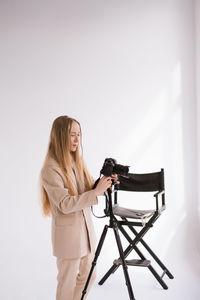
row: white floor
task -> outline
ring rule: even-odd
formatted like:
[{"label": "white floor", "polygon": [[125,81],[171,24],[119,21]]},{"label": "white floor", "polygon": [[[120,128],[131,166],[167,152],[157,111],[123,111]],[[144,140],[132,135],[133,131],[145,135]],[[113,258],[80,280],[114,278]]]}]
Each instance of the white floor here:
[{"label": "white floor", "polygon": [[[41,259],[38,257],[28,257],[24,256],[24,260],[17,260],[12,256],[1,264],[2,271],[1,274],[1,280],[0,299],[5,300],[9,300],[13,299],[20,300],[55,300],[56,282],[56,259],[51,257],[49,253],[48,256]],[[181,256],[179,261],[174,255],[174,259],[164,260],[166,265],[173,274],[175,278],[171,280],[165,275],[164,280],[168,286],[168,290],[163,289],[147,268],[137,267],[129,267],[129,273],[135,297],[138,300],[147,300],[151,299],[156,300],[200,300],[200,273],[198,269],[188,263],[189,260],[183,260]],[[123,271],[121,267],[113,274],[112,274],[102,286],[98,285],[99,281],[113,262],[110,256],[116,257],[113,254],[113,248],[111,248],[109,253],[106,248],[97,260],[97,278],[88,296],[87,300],[129,300],[129,295],[125,283]],[[159,274],[163,273],[159,271]]]},{"label": "white floor", "polygon": [[[194,274],[189,272],[184,272],[184,269],[177,272],[177,274],[174,274],[175,279],[169,279],[165,274],[164,280],[168,286],[168,290],[164,290],[149,271],[147,268],[139,268],[129,267],[129,272],[131,279],[135,299],[140,300],[151,299],[158,300],[162,299],[177,300],[181,299],[188,300],[200,300],[200,277],[194,276]],[[128,291],[126,287],[122,269],[121,268],[116,271],[116,273],[111,275],[109,278],[102,286],[98,285],[98,281],[102,278],[98,275],[95,283],[88,297],[88,300],[112,299],[119,300],[130,299],[129,296]]]}]

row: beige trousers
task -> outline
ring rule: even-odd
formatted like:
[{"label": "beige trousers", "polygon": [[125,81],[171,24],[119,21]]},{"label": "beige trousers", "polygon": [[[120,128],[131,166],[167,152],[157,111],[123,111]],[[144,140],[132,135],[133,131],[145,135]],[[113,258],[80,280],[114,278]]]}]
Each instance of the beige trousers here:
[{"label": "beige trousers", "polygon": [[[92,264],[91,264],[94,258],[94,254],[91,253],[86,256],[76,259],[65,259],[57,258],[57,264],[58,272],[57,281],[58,281],[57,285],[56,300],[80,300],[82,295],[83,290]],[[85,294],[84,300],[86,300],[87,295],[94,281],[96,275],[95,268],[90,281],[89,287],[88,285],[86,296]]]}]

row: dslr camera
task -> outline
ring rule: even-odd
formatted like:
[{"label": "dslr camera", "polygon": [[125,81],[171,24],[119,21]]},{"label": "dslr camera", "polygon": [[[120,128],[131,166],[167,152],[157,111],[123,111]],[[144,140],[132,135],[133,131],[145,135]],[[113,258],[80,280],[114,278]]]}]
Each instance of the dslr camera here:
[{"label": "dslr camera", "polygon": [[103,166],[100,172],[102,174],[105,176],[109,177],[113,175],[111,174],[126,175],[127,175],[129,171],[129,166],[125,166],[118,164],[117,163],[115,159],[111,158],[106,158],[104,162]]}]

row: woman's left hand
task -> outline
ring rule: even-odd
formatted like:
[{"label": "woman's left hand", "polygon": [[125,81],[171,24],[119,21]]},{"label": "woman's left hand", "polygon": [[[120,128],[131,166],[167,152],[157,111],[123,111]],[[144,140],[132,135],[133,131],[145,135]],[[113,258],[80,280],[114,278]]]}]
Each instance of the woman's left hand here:
[{"label": "woman's left hand", "polygon": [[118,180],[118,175],[116,174],[112,174],[111,178],[113,179],[115,184],[119,184],[120,182]]}]

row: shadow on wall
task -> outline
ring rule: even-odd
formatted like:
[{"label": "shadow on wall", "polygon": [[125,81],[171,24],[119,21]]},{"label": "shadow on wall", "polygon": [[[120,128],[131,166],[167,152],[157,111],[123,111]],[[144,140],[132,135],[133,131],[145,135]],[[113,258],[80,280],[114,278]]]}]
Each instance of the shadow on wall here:
[{"label": "shadow on wall", "polygon": [[[179,60],[175,66],[168,84],[157,96],[149,109],[143,116],[135,129],[127,136],[124,139],[116,149],[115,156],[123,160],[124,156],[128,164],[133,161],[135,171],[147,172],[156,171],[163,167],[165,170],[165,184],[166,190],[167,212],[168,217],[165,219],[165,223],[161,223],[159,231],[154,242],[160,239],[164,242],[161,251],[166,258],[173,264],[175,270],[179,264],[186,263],[192,269],[198,273],[200,269],[199,249],[199,239],[200,233],[197,208],[198,209],[196,169],[196,140],[195,133],[196,129],[195,114],[195,99],[192,95],[192,86],[184,81],[188,80],[188,74],[183,73],[184,70]],[[190,97],[186,96],[190,93]],[[129,148],[125,147],[129,144]]]}]

